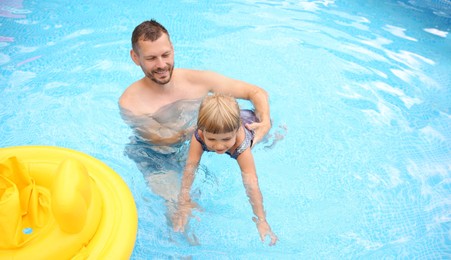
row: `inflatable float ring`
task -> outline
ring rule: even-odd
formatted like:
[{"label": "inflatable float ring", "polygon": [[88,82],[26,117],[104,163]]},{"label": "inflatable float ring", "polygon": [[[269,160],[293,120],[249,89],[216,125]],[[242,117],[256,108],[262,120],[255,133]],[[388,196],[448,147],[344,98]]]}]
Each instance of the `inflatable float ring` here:
[{"label": "inflatable float ring", "polygon": [[83,153],[65,148],[46,146],[19,146],[15,147],[0,148],[0,259],[129,259],[134,247],[137,230],[137,211],[133,197],[126,184],[119,175],[101,161]]}]

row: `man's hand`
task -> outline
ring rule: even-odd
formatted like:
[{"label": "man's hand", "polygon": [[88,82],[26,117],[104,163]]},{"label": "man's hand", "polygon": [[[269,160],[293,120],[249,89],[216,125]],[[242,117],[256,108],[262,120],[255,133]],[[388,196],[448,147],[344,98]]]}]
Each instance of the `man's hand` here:
[{"label": "man's hand", "polygon": [[265,122],[255,122],[250,124],[246,124],[246,128],[250,130],[253,130],[255,134],[254,139],[253,146],[258,143],[264,138],[271,128],[271,122],[269,121]]}]

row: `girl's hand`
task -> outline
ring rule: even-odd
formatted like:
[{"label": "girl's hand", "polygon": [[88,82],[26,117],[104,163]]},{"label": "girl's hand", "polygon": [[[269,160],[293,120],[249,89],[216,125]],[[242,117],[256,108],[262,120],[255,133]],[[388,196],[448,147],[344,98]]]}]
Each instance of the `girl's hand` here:
[{"label": "girl's hand", "polygon": [[266,220],[260,220],[255,217],[253,217],[253,221],[256,223],[259,234],[262,242],[265,242],[265,237],[268,236],[269,236],[271,240],[269,244],[269,246],[271,246],[275,245],[278,239],[277,237],[272,231],[269,225]]},{"label": "girl's hand", "polygon": [[197,208],[198,206],[194,203],[190,202],[186,202],[188,203],[179,204],[177,212],[172,216],[172,223],[174,232],[183,232],[185,231],[185,227],[189,220],[190,215],[191,217],[191,212],[193,208]]}]

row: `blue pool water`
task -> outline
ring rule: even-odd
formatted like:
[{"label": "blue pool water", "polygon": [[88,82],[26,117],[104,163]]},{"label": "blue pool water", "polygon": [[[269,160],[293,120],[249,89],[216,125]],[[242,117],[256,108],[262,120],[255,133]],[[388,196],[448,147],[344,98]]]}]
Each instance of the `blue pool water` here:
[{"label": "blue pool water", "polygon": [[[451,4],[449,0],[396,0],[240,1],[96,1],[82,2],[2,0],[0,6],[0,147],[23,145],[55,145],[79,150],[102,160],[122,176],[134,194],[139,214],[139,230],[132,259],[167,259],[178,258],[209,259],[449,259],[451,255],[451,89]],[[131,132],[119,115],[117,100],[127,86],[142,76],[140,68],[135,66],[129,56],[131,31],[138,23],[151,18],[157,19],[170,31],[176,54],[176,66],[212,70],[259,85],[269,92],[274,127],[270,134],[283,133],[286,137],[274,145],[263,143],[253,149],[268,220],[280,240],[274,248],[260,243],[236,163],[223,156],[210,154],[204,158],[194,186],[196,201],[204,208],[191,223],[191,231],[199,238],[200,246],[190,246],[182,236],[173,233],[166,224],[164,201],[149,191],[137,167],[123,152]]]}]

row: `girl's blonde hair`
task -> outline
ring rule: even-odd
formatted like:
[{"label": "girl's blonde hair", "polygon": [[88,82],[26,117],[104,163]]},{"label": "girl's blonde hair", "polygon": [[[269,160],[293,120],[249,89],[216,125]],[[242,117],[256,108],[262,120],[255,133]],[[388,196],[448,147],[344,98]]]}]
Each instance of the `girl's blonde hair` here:
[{"label": "girl's blonde hair", "polygon": [[232,97],[227,95],[221,94],[213,94],[205,97],[200,106],[197,123],[198,129],[211,133],[216,134],[228,133],[234,131],[238,130],[241,125],[240,110],[239,106],[236,100]]}]

